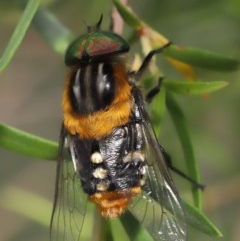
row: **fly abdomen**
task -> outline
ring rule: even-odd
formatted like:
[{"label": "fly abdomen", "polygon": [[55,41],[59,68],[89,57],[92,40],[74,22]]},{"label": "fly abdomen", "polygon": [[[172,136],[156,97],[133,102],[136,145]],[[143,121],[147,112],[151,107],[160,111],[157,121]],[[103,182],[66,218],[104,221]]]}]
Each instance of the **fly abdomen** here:
[{"label": "fly abdomen", "polygon": [[75,156],[76,162],[81,162],[74,165],[82,168],[76,170],[79,174],[82,184],[83,190],[90,195],[98,192],[109,191],[121,191],[144,185],[147,165],[146,164],[144,152],[144,142],[142,139],[142,134],[138,132],[142,129],[137,128],[137,123],[132,123],[122,127],[115,128],[111,135],[105,137],[98,141],[96,140],[88,140],[82,139],[76,135],[73,137],[75,145],[73,156]]}]

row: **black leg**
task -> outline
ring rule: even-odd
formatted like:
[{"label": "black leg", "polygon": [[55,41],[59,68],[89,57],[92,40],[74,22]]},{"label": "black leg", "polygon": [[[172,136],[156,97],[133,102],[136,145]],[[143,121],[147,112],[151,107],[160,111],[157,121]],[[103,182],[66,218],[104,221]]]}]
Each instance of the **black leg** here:
[{"label": "black leg", "polygon": [[172,165],[171,157],[170,156],[165,150],[162,146],[161,149],[161,150],[165,160],[165,162],[168,168],[179,175],[187,180],[191,183],[196,187],[201,189],[203,191],[205,187],[206,186],[202,184],[197,182],[197,181],[188,176],[184,173]]},{"label": "black leg", "polygon": [[134,78],[135,76],[135,81],[138,81],[141,77],[148,66],[154,55],[160,53],[172,43],[170,42],[169,42],[160,48],[150,51],[144,59],[140,67],[137,72],[136,71]]},{"label": "black leg", "polygon": [[164,78],[165,77],[160,77],[158,80],[158,81],[157,85],[150,90],[147,94],[145,98],[146,102],[151,103],[151,102],[156,95],[160,92],[162,82]]}]

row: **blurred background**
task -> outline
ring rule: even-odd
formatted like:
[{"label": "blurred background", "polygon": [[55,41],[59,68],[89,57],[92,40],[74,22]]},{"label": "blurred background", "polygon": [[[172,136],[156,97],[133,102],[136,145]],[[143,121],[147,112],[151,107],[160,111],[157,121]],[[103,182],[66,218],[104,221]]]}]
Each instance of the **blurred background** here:
[{"label": "blurred background", "polygon": [[[240,112],[240,72],[225,73],[198,69],[199,78],[205,80],[225,80],[230,82],[228,87],[210,95],[208,98],[176,96],[185,114],[194,146],[195,154],[199,162],[202,183],[206,184],[206,189],[203,194],[203,209],[208,218],[220,229],[223,234],[222,241],[237,241],[240,237],[240,167],[239,162],[240,150],[239,146],[240,128],[239,122]],[[32,26],[28,31],[20,47],[9,65],[0,75],[0,122],[7,124],[51,140],[58,141],[61,123],[61,99],[66,69],[63,62],[63,57],[56,54],[52,50]],[[139,16],[151,26],[177,44],[209,50],[229,57],[240,58],[240,2],[236,0],[184,0],[180,1],[168,0],[131,0],[130,5]],[[56,162],[52,161],[38,160],[16,154],[0,147],[0,241],[13,241],[48,240],[49,231],[48,227],[14,211],[20,203],[25,202],[23,197],[16,190],[21,190],[35,194],[45,200],[48,208],[41,211],[46,214],[45,223],[49,223],[51,212],[51,206],[54,194]],[[102,28],[108,30],[109,22],[109,12],[113,4],[110,0],[91,0],[87,1],[75,0],[62,1],[45,0],[43,4],[50,10],[76,35],[85,32],[84,20],[90,24],[95,24],[103,12],[104,18]],[[2,54],[19,19],[22,14],[16,4],[12,4],[0,1],[0,52]],[[176,132],[167,112],[162,125],[161,142],[171,155],[174,162],[184,170],[184,161]],[[214,241],[220,239],[211,237],[191,229],[189,240],[201,240]],[[182,78],[167,65],[163,65],[162,70],[165,76],[174,79]],[[182,191],[181,195],[185,195],[189,187],[186,182],[176,177],[177,183]],[[39,213],[42,207],[29,200],[28,206]],[[131,54],[140,51],[138,44],[132,48]],[[127,26],[125,30],[127,37],[130,30]]]}]

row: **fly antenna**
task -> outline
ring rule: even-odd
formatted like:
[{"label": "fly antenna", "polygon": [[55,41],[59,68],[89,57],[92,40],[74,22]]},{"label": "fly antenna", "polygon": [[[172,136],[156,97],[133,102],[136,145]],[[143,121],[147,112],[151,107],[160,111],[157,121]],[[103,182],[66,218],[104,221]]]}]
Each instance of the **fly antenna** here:
[{"label": "fly antenna", "polygon": [[92,26],[88,24],[84,21],[85,24],[88,32],[89,33],[93,32],[100,29],[103,17],[103,14],[101,14],[100,18],[96,25],[94,26]]},{"label": "fly antenna", "polygon": [[87,30],[87,32],[91,32],[92,30],[91,24],[90,26],[83,18],[83,22]]},{"label": "fly antenna", "polygon": [[100,18],[95,27],[96,30],[99,30],[100,29],[103,17],[103,14],[101,14]]}]

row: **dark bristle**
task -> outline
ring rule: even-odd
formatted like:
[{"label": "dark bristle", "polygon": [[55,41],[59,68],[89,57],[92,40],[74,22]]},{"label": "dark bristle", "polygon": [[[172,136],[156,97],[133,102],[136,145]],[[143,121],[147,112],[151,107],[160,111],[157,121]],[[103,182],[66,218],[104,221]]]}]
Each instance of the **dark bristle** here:
[{"label": "dark bristle", "polygon": [[85,23],[88,33],[90,33],[100,29],[103,17],[103,14],[101,14],[100,18],[96,25],[95,26],[91,26],[86,23]]},{"label": "dark bristle", "polygon": [[103,17],[103,14],[101,14],[100,18],[95,27],[96,30],[99,30],[100,29]]}]

